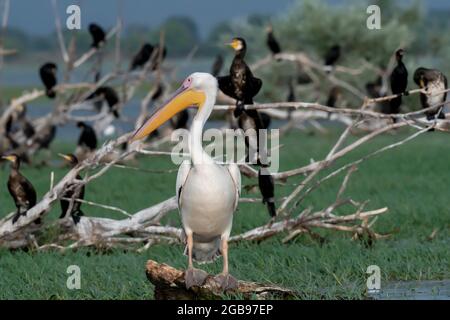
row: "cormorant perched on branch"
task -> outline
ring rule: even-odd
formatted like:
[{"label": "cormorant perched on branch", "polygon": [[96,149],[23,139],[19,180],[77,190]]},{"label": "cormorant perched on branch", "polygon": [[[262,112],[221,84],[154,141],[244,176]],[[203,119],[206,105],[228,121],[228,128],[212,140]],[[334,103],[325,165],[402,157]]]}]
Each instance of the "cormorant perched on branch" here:
[{"label": "cormorant perched on branch", "polygon": [[[85,186],[81,185],[77,186],[73,184],[67,184],[66,189],[61,196],[60,204],[61,206],[61,212],[60,219],[65,218],[69,212],[71,201],[65,199],[72,199],[76,200],[78,199],[83,200],[85,192]],[[75,224],[76,224],[80,221],[80,217],[85,214],[80,210],[82,203],[74,200],[71,209],[70,214]],[[63,155],[65,154],[59,154],[59,156],[63,157],[70,165],[72,169],[78,164],[78,160],[75,155],[71,154]],[[76,180],[82,180],[81,176],[77,173]]]},{"label": "cormorant perched on branch", "polygon": [[35,135],[35,130],[32,124],[28,120],[26,116],[27,108],[25,104],[21,104],[16,107],[14,111],[8,118],[5,125],[5,131],[7,136],[17,131],[23,131],[24,136],[28,139]]},{"label": "cormorant perched on branch", "polygon": [[[253,104],[253,98],[259,91],[262,85],[262,81],[254,77],[250,69],[245,62],[244,59],[246,52],[246,43],[244,39],[235,37],[229,45],[235,50],[235,56],[230,68],[230,75],[221,77],[218,77],[219,88],[227,95],[236,99],[236,108],[233,115],[238,118],[239,127],[246,131],[253,128],[256,132],[255,143],[251,142],[247,134],[245,138],[246,146],[253,149],[259,154],[259,129],[266,129],[270,121],[266,118],[264,122],[260,114],[257,110],[244,110],[244,104]],[[248,159],[247,160],[252,161],[255,159]]]},{"label": "cormorant perched on branch", "polygon": [[28,139],[32,138],[35,134],[36,132],[31,122],[27,119],[26,115],[27,111],[27,106],[24,104],[18,106],[19,111],[17,119],[21,127],[21,129],[25,137]]},{"label": "cormorant perched on branch", "polygon": [[156,91],[152,94],[151,99],[151,101],[155,101],[162,97],[162,96],[164,92],[164,86],[160,83],[158,83],[157,86]]},{"label": "cormorant perched on branch", "polygon": [[[154,71],[158,69],[159,69],[160,65],[164,60],[166,58],[167,52],[167,48],[164,46],[165,47],[161,48],[160,44],[157,44],[154,49],[155,50],[156,50],[155,54],[153,55],[152,64],[152,70]],[[162,50],[161,54],[160,52],[160,50]]]},{"label": "cormorant perched on branch", "polygon": [[[327,106],[332,108],[336,108],[336,104],[341,94],[341,91],[339,87],[337,86],[333,86],[330,90],[326,104]],[[332,113],[328,113],[328,118],[330,118],[331,114]]]},{"label": "cormorant perched on branch", "polygon": [[[21,216],[25,216],[28,210],[34,206],[35,206],[37,198],[35,189],[34,188],[30,181],[25,178],[19,171],[20,165],[20,158],[16,154],[12,154],[7,156],[3,156],[2,158],[11,162],[11,169],[7,185],[10,193],[15,203],[17,210],[17,214],[13,217],[12,221],[13,225]],[[35,220],[35,223],[41,223],[39,218]]]},{"label": "cormorant perched on branch", "polygon": [[370,98],[378,98],[384,96],[381,91],[382,90],[383,80],[381,76],[379,76],[374,80],[376,81],[370,81],[365,84],[365,88],[367,93]]},{"label": "cormorant perched on branch", "polygon": [[40,77],[46,89],[46,93],[47,97],[52,98],[56,97],[56,93],[54,90],[55,85],[56,87],[57,81],[56,75],[57,69],[57,65],[51,62],[48,62],[41,66],[39,71]]},{"label": "cormorant perched on branch", "polygon": [[290,80],[288,83],[288,93],[286,99],[287,102],[295,102],[296,100],[295,91],[294,86],[292,82],[294,81]]},{"label": "cormorant perched on branch", "polygon": [[340,88],[337,86],[333,86],[330,90],[327,101],[326,105],[335,109],[337,101],[341,93]]},{"label": "cormorant perched on branch", "polygon": [[93,41],[90,47],[97,48],[97,49],[105,43],[106,35],[103,29],[98,25],[94,23],[91,23],[88,28]]},{"label": "cormorant perched on branch", "polygon": [[[407,86],[408,80],[408,72],[402,60],[404,53],[404,49],[398,49],[395,53],[396,60],[397,62],[397,66],[393,70],[390,76],[390,83],[392,94],[401,94],[400,96],[390,100],[389,107],[389,114],[399,113],[402,101],[402,97],[401,95],[405,94]],[[392,120],[395,122],[395,118]]]},{"label": "cormorant perched on branch", "polygon": [[38,135],[35,140],[35,143],[39,144],[38,145],[38,149],[49,149],[51,142],[55,139],[57,127],[51,123],[44,128],[37,133]]},{"label": "cormorant perched on branch", "polygon": [[[383,80],[382,76],[378,76],[375,80],[376,81],[370,81],[365,84],[365,88],[369,98],[378,98],[386,96],[386,95],[383,89]],[[381,113],[389,114],[390,110],[390,101],[381,101],[377,103],[378,109]]]},{"label": "cormorant perched on branch", "polygon": [[332,68],[339,58],[341,53],[341,49],[340,45],[336,44],[335,44],[328,50],[324,57],[324,61],[325,69],[326,72],[331,72]]},{"label": "cormorant perched on branch", "polygon": [[244,110],[243,105],[253,103],[253,98],[260,90],[262,86],[262,81],[259,79],[254,77],[250,69],[245,62],[244,59],[246,52],[246,43],[244,39],[235,37],[229,45],[235,50],[235,56],[230,68],[230,75],[221,77],[218,77],[218,82],[220,90],[227,95],[237,100],[234,113],[236,117],[240,116]]},{"label": "cormorant perched on branch", "polygon": [[[105,87],[100,87],[93,93],[87,98],[87,100],[92,99],[99,97],[107,103],[110,111],[116,118],[119,118],[119,114],[117,109],[119,101],[119,98],[117,92],[112,88],[108,86],[103,86]],[[96,105],[97,109],[101,108],[101,102],[99,107]]]},{"label": "cormorant perched on branch", "polygon": [[447,79],[445,75],[441,72],[439,70],[420,67],[415,72],[413,77],[415,82],[420,88],[425,89],[426,87],[427,94],[420,93],[420,99],[423,109],[428,108],[436,105],[436,108],[430,111],[426,111],[427,120],[434,120],[437,114],[439,119],[445,119],[445,115],[443,111],[444,107],[443,103],[446,102],[447,92],[439,93],[447,89]]},{"label": "cormorant perched on branch", "polygon": [[148,62],[152,55],[154,48],[151,44],[147,43],[145,43],[141,48],[139,52],[134,56],[132,61],[131,63],[130,70],[134,70],[142,67]]},{"label": "cormorant perched on branch", "polygon": [[[262,117],[260,113],[256,110],[244,110],[244,104],[253,104],[253,97],[258,93],[262,86],[262,81],[254,77],[250,69],[245,62],[244,59],[246,52],[246,43],[244,39],[240,38],[234,38],[230,44],[236,53],[230,68],[230,75],[221,77],[218,77],[218,81],[219,87],[222,92],[236,100],[236,108],[233,115],[238,118],[238,126],[245,131],[245,143],[248,150],[246,161],[252,162],[256,160],[256,165],[264,165],[267,159],[267,150],[261,150],[259,140],[259,129],[266,129],[270,124],[270,117],[266,114]],[[250,155],[252,155],[255,151],[256,159],[250,159]],[[253,129],[255,134],[250,134],[249,129]]]},{"label": "cormorant perched on branch", "polygon": [[214,77],[217,77],[220,73],[222,69],[224,60],[221,54],[218,54],[216,57],[212,66],[211,73]]},{"label": "cormorant perched on branch", "polygon": [[269,25],[267,28],[267,38],[266,42],[273,56],[281,52],[281,50],[280,46],[273,33],[273,29],[272,25]]},{"label": "cormorant perched on branch", "polygon": [[94,129],[90,126],[83,122],[78,122],[76,126],[82,129],[82,130],[79,137],[78,144],[76,144],[80,147],[85,147],[89,149],[91,151],[95,150],[97,147],[97,137]]},{"label": "cormorant perched on branch", "polygon": [[262,197],[262,202],[267,205],[268,211],[271,217],[275,217],[276,213],[274,193],[274,180],[270,172],[266,166],[262,166],[258,172],[258,184]]},{"label": "cormorant perched on branch", "polygon": [[[295,87],[294,89],[293,81],[291,78],[288,83],[288,93],[286,99],[287,102],[296,102]],[[291,120],[293,109],[294,108],[289,108],[287,109],[288,115],[288,120]]]}]

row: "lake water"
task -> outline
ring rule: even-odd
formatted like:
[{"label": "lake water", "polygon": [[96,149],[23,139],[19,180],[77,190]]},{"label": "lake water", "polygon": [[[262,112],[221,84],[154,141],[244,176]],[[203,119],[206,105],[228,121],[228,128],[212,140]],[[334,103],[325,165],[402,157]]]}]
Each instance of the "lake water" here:
[{"label": "lake water", "polygon": [[443,280],[435,281],[429,280],[431,281],[402,281],[386,283],[382,288],[379,293],[369,293],[369,297],[376,300],[450,300],[450,280]]}]

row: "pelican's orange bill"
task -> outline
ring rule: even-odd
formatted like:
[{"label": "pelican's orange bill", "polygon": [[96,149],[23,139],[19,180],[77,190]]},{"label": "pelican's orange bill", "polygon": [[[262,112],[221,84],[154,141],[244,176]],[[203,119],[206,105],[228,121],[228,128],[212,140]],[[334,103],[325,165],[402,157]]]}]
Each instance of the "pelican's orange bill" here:
[{"label": "pelican's orange bill", "polygon": [[191,106],[200,107],[204,104],[206,98],[205,94],[201,91],[189,88],[182,87],[177,90],[174,96],[148,119],[134,134],[131,139],[132,142],[146,137],[178,113]]}]

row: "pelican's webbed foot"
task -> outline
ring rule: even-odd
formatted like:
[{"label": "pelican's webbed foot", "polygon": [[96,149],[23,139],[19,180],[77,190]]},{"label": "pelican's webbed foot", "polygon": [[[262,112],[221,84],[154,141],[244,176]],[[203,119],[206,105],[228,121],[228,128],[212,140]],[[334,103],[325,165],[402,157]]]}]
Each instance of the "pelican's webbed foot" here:
[{"label": "pelican's webbed foot", "polygon": [[185,284],[187,289],[189,289],[194,286],[200,286],[204,284],[207,277],[208,277],[208,273],[200,269],[190,268],[185,271]]},{"label": "pelican's webbed foot", "polygon": [[229,274],[223,274],[223,273],[213,277],[217,284],[218,283],[222,290],[226,291],[227,290],[233,290],[237,288],[238,286],[238,282],[236,278]]}]

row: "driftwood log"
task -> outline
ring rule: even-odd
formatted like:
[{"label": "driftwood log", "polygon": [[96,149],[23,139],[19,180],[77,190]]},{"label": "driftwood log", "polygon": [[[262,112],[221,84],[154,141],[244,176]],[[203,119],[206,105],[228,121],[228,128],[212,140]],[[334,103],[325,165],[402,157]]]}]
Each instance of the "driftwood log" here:
[{"label": "driftwood log", "polygon": [[237,297],[241,297],[245,299],[260,299],[260,300],[277,298],[280,299],[294,299],[296,295],[294,291],[276,286],[277,285],[262,284],[238,280],[238,289],[231,291],[223,292],[213,278],[213,275],[209,275],[203,285],[199,287],[193,287],[187,290],[184,279],[184,272],[168,265],[151,260],[148,260],[146,267],[146,275],[150,282],[155,286],[154,293],[155,300],[167,300],[190,299],[198,300],[209,299],[220,299],[232,295]]}]

